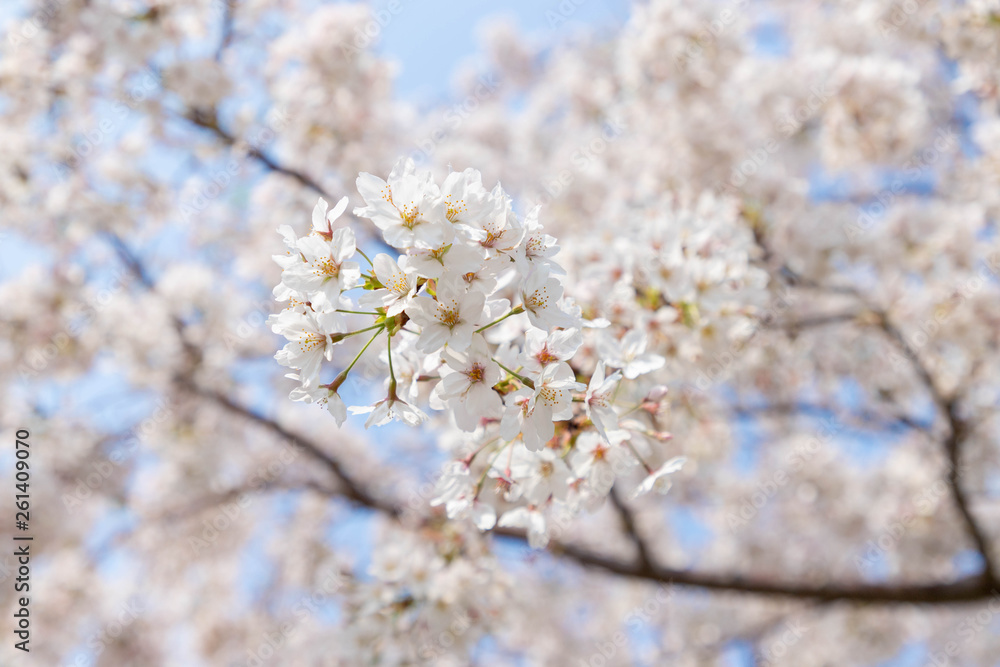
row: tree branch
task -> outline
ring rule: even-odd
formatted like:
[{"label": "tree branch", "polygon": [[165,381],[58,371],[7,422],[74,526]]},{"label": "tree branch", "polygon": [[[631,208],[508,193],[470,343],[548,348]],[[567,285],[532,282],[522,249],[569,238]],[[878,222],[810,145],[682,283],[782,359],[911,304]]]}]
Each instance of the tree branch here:
[{"label": "tree branch", "polygon": [[[827,602],[898,604],[903,603],[944,604],[972,602],[989,598],[997,587],[986,546],[987,542],[968,509],[968,503],[958,482],[959,446],[964,435],[964,424],[958,416],[954,401],[945,401],[927,370],[884,315],[881,327],[901,345],[948,418],[952,431],[945,445],[952,463],[950,478],[959,508],[986,563],[984,573],[950,582],[922,584],[836,585],[814,585],[802,582],[785,582],[730,574],[663,568],[652,562],[627,510],[623,516],[627,531],[635,536],[640,553],[637,561],[623,561],[571,544],[551,543],[550,552],[580,565],[639,580],[698,588],[711,591],[772,596]],[[359,506],[376,510],[397,519],[402,516],[401,506],[395,502],[379,497],[350,475],[337,459],[311,440],[293,432],[270,418],[256,413],[219,392],[199,387],[182,374],[177,381],[179,387],[261,427],[301,448],[323,464],[336,478],[340,487],[335,493]],[[152,288],[152,281],[139,260],[118,237],[113,237],[116,249],[146,287]],[[287,175],[323,194],[323,190],[309,176],[276,165],[257,151],[255,157],[274,170]],[[492,532],[496,535],[527,542],[525,531],[499,527]],[[213,123],[204,125],[226,140],[235,141]],[[183,323],[175,321],[182,335]]]},{"label": "tree branch", "polygon": [[203,389],[183,380],[179,383],[194,395],[209,400],[231,413],[243,417],[283,439],[304,450],[311,456],[320,462],[334,475],[340,486],[338,494],[357,505],[382,512],[393,518],[401,517],[402,511],[401,507],[372,493],[362,484],[354,479],[343,467],[340,461],[322,449],[319,445],[304,437],[289,430],[275,421],[234,402],[229,397],[215,391]]},{"label": "tree branch", "polygon": [[[641,537],[634,531],[634,523],[629,513],[632,528],[627,530],[638,538],[640,557],[635,561],[623,561],[571,544],[554,542],[549,546],[552,553],[583,566],[644,581],[698,588],[713,591],[783,597],[820,602],[834,602],[898,604],[905,603],[946,604],[972,602],[989,598],[997,587],[980,575],[966,577],[953,582],[925,584],[818,586],[800,582],[783,582],[739,575],[682,570],[661,567],[652,562],[645,544],[640,548]],[[341,488],[335,491],[319,488],[313,490],[343,497],[358,506],[378,511],[398,520],[404,513],[397,502],[373,494],[345,471],[339,461],[309,439],[293,432],[269,418],[258,414],[216,392],[189,386],[189,390],[295,444],[324,464],[337,478]],[[508,528],[495,528],[493,534],[527,543],[527,535],[523,530]]]},{"label": "tree branch", "polygon": [[[623,576],[645,581],[699,588],[713,591],[783,597],[821,602],[879,603],[888,604],[911,603],[946,604],[977,601],[989,598],[997,586],[979,574],[947,583],[883,585],[816,586],[800,582],[783,582],[736,575],[664,568],[651,562],[645,545],[634,530],[634,522],[630,519],[631,529],[626,529],[638,538],[640,555],[635,562],[619,560],[572,544],[553,542],[550,546],[551,553],[584,566]],[[298,446],[325,465],[336,477],[341,488],[335,491],[319,488],[313,489],[342,497],[360,507],[376,510],[398,520],[403,514],[400,504],[373,494],[345,471],[339,461],[309,439],[293,432],[269,418],[258,414],[218,393],[188,385],[187,389],[198,395]],[[525,531],[509,528],[495,528],[493,534],[527,543]]]},{"label": "tree branch", "polygon": [[969,499],[960,481],[962,469],[961,460],[961,444],[967,432],[965,421],[958,416],[955,399],[947,402],[946,411],[950,428],[950,432],[944,446],[948,457],[949,465],[947,480],[957,508],[976,547],[983,559],[984,563],[982,576],[990,587],[997,587],[997,579],[988,539],[985,533],[971,512]]},{"label": "tree branch", "polygon": [[[943,443],[943,448],[949,463],[947,481],[957,508],[973,544],[983,559],[983,570],[977,577],[988,591],[1000,586],[993,563],[988,540],[985,533],[971,512],[969,499],[960,482],[961,458],[961,445],[966,432],[966,425],[957,412],[958,396],[947,397],[937,384],[929,369],[908,342],[902,332],[892,321],[887,312],[872,305],[861,292],[852,288],[847,288],[839,293],[851,294],[874,316],[876,325],[907,359],[948,424],[949,432]],[[782,265],[781,274],[787,276],[791,284],[807,283],[786,265]],[[758,241],[765,249],[764,240],[761,236]]]},{"label": "tree branch", "polygon": [[[303,185],[315,191],[329,201],[337,201],[327,190],[309,175],[299,170],[280,164],[257,147],[250,145],[248,149],[248,154],[270,170],[287,176],[294,179]],[[192,109],[182,117],[197,126],[210,131],[218,138],[228,145],[233,146],[239,142],[237,138],[219,126],[216,114],[197,109]]]},{"label": "tree branch", "polygon": [[950,432],[942,445],[949,462],[947,482],[959,513],[976,548],[983,560],[983,570],[981,576],[988,587],[995,588],[998,583],[987,537],[971,511],[968,497],[963,488],[960,480],[961,462],[961,445],[966,433],[966,424],[958,413],[958,396],[946,397],[938,387],[932,375],[917,353],[907,342],[901,331],[891,321],[886,313],[878,312],[881,328],[896,344],[909,360],[947,421]]},{"label": "tree branch", "polygon": [[[175,385],[201,398],[210,400],[227,411],[245,418],[265,428],[280,437],[303,449],[326,466],[342,486],[340,494],[357,504],[379,510],[394,518],[401,514],[400,508],[381,499],[372,494],[348,474],[338,460],[311,441],[288,430],[276,422],[254,412],[216,391],[203,389],[195,384],[188,373],[180,372],[175,378]],[[155,288],[154,282],[140,259],[117,234],[109,234],[111,242],[122,260],[131,272],[136,275],[145,288],[151,291]],[[197,349],[184,338],[185,324],[174,315],[172,320],[178,336],[188,355],[190,364],[195,364],[200,357]]]},{"label": "tree branch", "polygon": [[652,570],[656,568],[649,549],[644,539],[637,528],[632,510],[625,504],[616,487],[612,487],[610,494],[611,503],[616,509],[621,519],[626,534],[636,548],[639,564],[644,568]]},{"label": "tree branch", "polygon": [[832,408],[819,404],[795,401],[766,403],[758,405],[743,405],[739,404],[730,406],[730,412],[736,417],[757,417],[762,416],[789,417],[803,415],[815,417],[830,417],[842,422],[853,420],[876,429],[890,431],[900,429],[927,432],[933,424],[924,424],[904,414],[887,417],[875,411],[864,409],[851,411],[846,414],[840,414]]},{"label": "tree branch", "polygon": [[834,324],[857,322],[867,314],[863,311],[848,311],[850,312],[835,313],[805,317],[795,320],[783,322],[777,322],[767,326],[768,328],[775,329],[783,329],[793,332],[805,329],[822,327]]},{"label": "tree branch", "polygon": [[[821,602],[834,602],[896,604],[906,603],[945,604],[972,602],[989,598],[995,590],[980,576],[970,576],[952,582],[923,584],[847,585],[812,585],[800,582],[784,582],[729,574],[644,566],[637,562],[624,562],[571,544],[551,543],[550,550],[555,554],[583,565],[619,575],[658,583],[693,587],[712,591],[782,597]],[[492,531],[499,535],[526,542],[524,531],[502,528]]]}]

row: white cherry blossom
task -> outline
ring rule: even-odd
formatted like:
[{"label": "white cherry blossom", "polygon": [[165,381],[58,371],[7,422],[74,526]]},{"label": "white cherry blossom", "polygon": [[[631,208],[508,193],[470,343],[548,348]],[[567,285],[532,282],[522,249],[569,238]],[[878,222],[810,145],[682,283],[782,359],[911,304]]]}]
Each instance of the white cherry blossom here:
[{"label": "white cherry blossom", "polygon": [[505,527],[523,528],[527,531],[529,546],[538,549],[543,548],[548,544],[550,537],[550,528],[543,513],[535,505],[508,510],[498,518],[496,526]]},{"label": "white cherry blossom", "polygon": [[667,461],[658,468],[647,475],[633,493],[633,497],[638,497],[653,491],[659,494],[665,494],[670,490],[672,483],[669,476],[682,469],[686,461],[686,457],[674,457]]},{"label": "white cherry blossom", "polygon": [[613,404],[615,391],[622,378],[622,371],[617,371],[606,377],[605,372],[605,361],[599,361],[591,378],[585,394],[584,403],[587,415],[594,424],[600,434],[607,440],[609,431],[618,430],[618,416]]},{"label": "white cherry blossom", "polygon": [[357,180],[357,188],[368,205],[354,210],[355,215],[367,217],[382,231],[386,243],[398,249],[417,247],[428,249],[437,248],[449,242],[454,233],[446,214],[446,209],[439,199],[439,190],[430,179],[430,174],[418,174],[411,159],[398,161],[386,182],[370,173],[362,173]]},{"label": "white cherry blossom", "polygon": [[552,498],[564,500],[567,494],[571,473],[563,459],[552,449],[544,448],[534,452],[523,447],[516,447],[510,467],[514,480],[523,488],[522,495],[530,503],[540,505]]},{"label": "white cherry blossom", "polygon": [[332,312],[323,312],[286,310],[271,319],[273,331],[286,337],[289,341],[282,350],[276,354],[277,361],[287,367],[299,369],[301,380],[306,387],[313,387],[318,380],[322,360],[332,360],[334,342],[332,336],[347,330],[342,316]]},{"label": "white cherry blossom", "polygon": [[464,353],[450,347],[442,353],[445,364],[441,369],[441,380],[436,389],[438,396],[446,402],[452,410],[459,428],[468,431],[474,430],[482,418],[499,418],[502,407],[502,401],[500,395],[492,387],[499,382],[501,375],[500,368],[490,355],[488,345],[482,335],[475,333],[468,348]]},{"label": "white cherry blossom", "polygon": [[486,296],[477,290],[465,291],[465,285],[452,279],[439,282],[435,297],[417,296],[406,310],[407,315],[422,328],[416,344],[417,349],[426,352],[434,352],[446,345],[453,351],[463,351],[472,343],[474,330],[483,317]]},{"label": "white cherry blossom", "polygon": [[519,290],[521,303],[527,314],[532,326],[547,331],[554,327],[572,327],[578,324],[571,316],[559,308],[559,301],[563,295],[563,286],[558,278],[547,273],[542,269],[535,269],[527,276]]},{"label": "white cherry blossom", "polygon": [[332,210],[327,211],[328,203],[321,196],[313,210],[312,217],[313,233],[317,234],[329,241],[333,235],[333,223],[337,221],[347,208],[348,204],[348,197],[342,197]]},{"label": "white cherry blossom", "polygon": [[359,303],[362,307],[385,308],[388,316],[396,315],[404,311],[413,301],[417,287],[417,273],[405,271],[392,257],[384,253],[380,253],[373,259],[373,269],[375,276],[383,287],[375,290],[368,294],[363,294],[359,299]]},{"label": "white cherry blossom", "polygon": [[355,254],[355,239],[353,231],[348,228],[340,228],[331,233],[329,241],[312,235],[298,239],[296,246],[303,260],[285,268],[282,274],[282,283],[292,292],[307,294],[322,292],[331,304],[337,304],[342,291],[353,288],[359,283],[361,274],[359,263],[347,260]]},{"label": "white cherry blossom", "polygon": [[602,337],[599,342],[599,350],[603,359],[608,366],[620,369],[624,377],[631,380],[663,367],[665,360],[661,355],[646,351],[648,344],[648,336],[640,330],[631,330],[626,333],[619,342],[608,336]]}]

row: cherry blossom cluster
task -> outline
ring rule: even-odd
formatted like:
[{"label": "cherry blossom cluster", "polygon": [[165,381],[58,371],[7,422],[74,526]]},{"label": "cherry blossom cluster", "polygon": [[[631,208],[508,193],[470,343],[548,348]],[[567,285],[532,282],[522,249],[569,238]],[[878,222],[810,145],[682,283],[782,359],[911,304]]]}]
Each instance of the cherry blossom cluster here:
[{"label": "cherry blossom cluster", "polygon": [[[376,40],[391,18],[396,32],[415,15],[380,11],[370,3],[291,0],[25,0],[6,4],[0,51],[0,198],[3,202],[0,343],[3,423],[61,445],[33,452],[49,483],[33,488],[50,519],[32,526],[55,567],[39,568],[33,619],[39,665],[82,659],[80,639],[120,625],[123,603],[143,613],[84,652],[103,664],[323,665],[696,664],[725,661],[735,637],[775,665],[888,664],[920,645],[930,657],[948,653],[964,618],[991,603],[984,574],[999,571],[991,504],[1000,474],[995,417],[1000,406],[1000,3],[875,0],[835,3],[635,1],[621,30],[576,31],[556,7],[546,35],[527,35],[513,22],[489,19],[474,57],[457,63],[436,105],[414,104]],[[580,324],[535,327],[525,311],[470,336],[496,360],[499,380],[482,394],[501,414],[459,408],[441,384],[466,378],[441,359],[474,351],[450,340],[431,353],[415,347],[425,328],[409,308],[388,316],[359,299],[380,289],[365,257],[386,253],[417,280],[413,303],[438,302],[440,278],[426,272],[484,246],[463,239],[421,273],[409,265],[433,248],[385,246],[379,226],[353,216],[358,172],[385,175],[403,153],[434,170],[439,187],[449,166],[479,166],[489,187],[499,179],[521,217],[539,202],[545,233],[558,238],[562,310]],[[612,380],[610,418],[577,387],[549,433],[521,433],[516,401],[531,398],[540,381],[534,357],[544,344],[543,365],[586,388]],[[318,371],[296,361],[272,383],[246,369],[276,351],[274,333],[262,324],[280,302],[316,329]],[[427,415],[422,428],[337,429],[326,409],[289,402],[288,392],[343,412],[387,398],[392,376],[397,399]],[[805,596],[878,589],[932,599],[915,607],[862,600],[820,608],[731,591],[773,589],[774,583]],[[560,545],[535,568],[517,557],[521,539],[497,541],[474,524],[524,525],[536,545],[548,537]],[[663,570],[690,570],[701,591],[643,581],[635,537]],[[963,662],[988,665],[1000,654],[1000,634],[982,632],[962,643]],[[516,310],[525,273],[514,268],[483,293],[483,306],[505,299]],[[256,298],[278,282],[276,225],[290,223],[284,301]],[[334,183],[350,177],[309,230],[313,183]],[[629,532],[617,506],[577,518],[606,497],[609,484],[635,519]],[[360,498],[345,504],[330,462],[340,462]],[[331,283],[301,260],[325,253],[338,279]],[[674,480],[672,497],[624,496]],[[780,638],[803,614],[809,630],[792,645]],[[651,476],[682,453],[690,460],[680,472]],[[0,644],[0,664],[18,664],[18,648]],[[313,344],[301,324],[286,322],[301,347]],[[267,579],[241,577],[248,554]],[[329,385],[368,347],[331,398]],[[472,323],[473,332],[508,313],[502,308]],[[367,539],[380,514],[393,529]],[[969,604],[949,605],[946,590],[958,591]],[[288,432],[312,448],[287,447]]]},{"label": "cherry blossom cluster", "polygon": [[615,205],[604,215],[616,221],[614,231],[606,229],[576,240],[567,250],[565,264],[576,277],[569,294],[588,312],[602,312],[612,322],[628,329],[646,331],[652,344],[667,358],[670,375],[684,377],[699,376],[715,363],[728,363],[755,331],[769,301],[767,272],[753,262],[758,253],[751,228],[755,213],[736,199],[705,191],[696,196],[668,193],[626,206]]},{"label": "cherry blossom cluster", "polygon": [[344,606],[346,632],[336,649],[347,665],[359,655],[373,655],[379,664],[400,665],[417,664],[462,665],[456,655],[469,650],[488,631],[495,631],[507,618],[512,578],[497,566],[495,557],[487,551],[483,540],[467,532],[454,532],[434,543],[408,531],[386,527],[378,536],[383,548],[376,550],[367,571],[369,580],[353,589]]},{"label": "cherry blossom cluster", "polygon": [[[341,426],[351,414],[368,414],[366,428],[395,420],[414,426],[429,420],[423,404],[460,435],[462,446],[442,476],[435,504],[444,504],[450,518],[469,518],[483,531],[496,525],[525,527],[534,545],[545,545],[551,532],[546,514],[571,515],[601,503],[619,477],[631,478],[636,467],[646,472],[630,482],[637,494],[670,488],[667,477],[684,463],[681,457],[668,458],[655,468],[648,461],[665,458],[659,445],[671,438],[635,413],[658,414],[667,389],[635,381],[664,366],[665,358],[648,350],[646,333],[613,325],[605,318],[586,319],[580,307],[564,296],[564,270],[554,259],[559,247],[540,222],[538,206],[521,219],[500,184],[488,191],[476,169],[450,173],[440,186],[410,160],[400,160],[385,180],[364,172],[356,183],[365,204],[353,213],[370,221],[393,252],[370,255],[358,248],[356,232],[340,223],[349,202],[345,196],[331,210],[322,198],[313,211],[311,232],[300,239],[288,225],[278,228],[289,251],[275,258],[283,273],[273,295],[288,306],[269,322],[288,342],[275,356],[299,384],[290,395],[291,400],[324,403]],[[373,362],[387,373],[384,397],[372,405],[347,407],[339,391],[358,361],[377,340],[385,345]],[[368,340],[352,360],[335,359],[338,347],[351,337],[368,333]],[[330,381],[324,381],[324,361],[337,363],[342,368]],[[484,493],[488,481],[496,493]]]}]

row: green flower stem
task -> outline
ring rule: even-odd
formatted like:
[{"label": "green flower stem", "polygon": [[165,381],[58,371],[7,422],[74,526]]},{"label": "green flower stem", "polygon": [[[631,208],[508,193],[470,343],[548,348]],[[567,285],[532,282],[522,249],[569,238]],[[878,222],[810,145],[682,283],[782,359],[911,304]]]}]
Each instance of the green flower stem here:
[{"label": "green flower stem", "polygon": [[477,482],[474,498],[478,499],[479,495],[482,491],[483,485],[488,473],[491,469],[501,454],[508,446],[512,445],[513,441],[506,443],[496,451],[492,458],[481,474]]},{"label": "green flower stem", "polygon": [[497,436],[482,445],[463,459],[463,461],[467,467],[471,465],[472,462],[478,454],[485,450],[488,447],[492,445],[500,439],[500,436]]},{"label": "green flower stem", "polygon": [[348,337],[369,331],[376,329],[380,329],[384,328],[384,324],[377,324],[366,328],[344,334],[343,335],[344,338]]},{"label": "green flower stem", "polygon": [[[372,337],[359,352],[346,369],[339,374],[336,379],[327,386],[330,390],[336,392],[346,379],[349,373],[368,348],[381,333],[385,329],[384,325],[377,325],[361,331],[366,331],[375,328],[379,328]],[[348,335],[362,332],[359,331]]]},{"label": "green flower stem", "polygon": [[390,375],[389,395],[395,398],[395,391],[397,384],[394,374],[391,350],[391,343],[392,335],[389,335],[387,341],[387,352]]},{"label": "green flower stem", "polygon": [[630,441],[626,440],[625,441],[631,451],[644,467],[648,474],[652,474],[655,470],[648,464],[645,461],[635,448]]},{"label": "green flower stem", "polygon": [[481,333],[487,329],[501,322],[511,316],[519,314],[524,312],[523,306],[518,306],[505,315],[494,321],[475,330],[475,333]]},{"label": "green flower stem", "polygon": [[535,388],[533,381],[508,368],[493,357],[493,361],[497,363],[501,368],[509,374],[514,377],[526,386],[532,389],[536,389]]}]

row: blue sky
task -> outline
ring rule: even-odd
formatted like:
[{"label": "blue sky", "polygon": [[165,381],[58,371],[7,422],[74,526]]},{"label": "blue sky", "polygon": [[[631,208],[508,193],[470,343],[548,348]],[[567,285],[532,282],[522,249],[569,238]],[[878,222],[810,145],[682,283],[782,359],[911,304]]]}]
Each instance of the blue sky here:
[{"label": "blue sky", "polygon": [[[407,101],[422,102],[447,93],[455,65],[478,52],[478,27],[498,17],[508,17],[525,33],[548,45],[570,36],[580,28],[612,29],[622,24],[628,15],[628,3],[624,0],[508,0],[504,2],[437,0],[394,0],[399,11],[387,21],[380,35],[378,50],[398,62],[397,96]],[[388,11],[389,0],[377,0],[371,4],[374,11]]]},{"label": "blue sky", "polygon": [[[479,28],[498,17],[506,17],[514,23],[522,34],[527,34],[544,46],[553,45],[582,29],[612,30],[624,23],[628,13],[628,3],[623,0],[510,0],[504,2],[425,0],[374,0],[371,5],[376,15],[386,17],[376,50],[397,63],[396,95],[399,100],[422,105],[447,99],[456,66],[475,58],[479,50]],[[5,239],[0,228],[0,281],[14,277],[32,263],[48,264],[52,260],[44,250],[25,241],[21,236],[8,234]],[[331,540],[337,542],[355,542],[364,539],[363,551],[371,548],[363,520],[331,528]],[[723,664],[737,666],[753,664],[749,646],[735,643],[723,658]],[[923,652],[921,645],[912,645],[885,666],[918,665]],[[704,538],[686,515],[676,517],[681,538],[688,539]],[[88,384],[86,394],[106,397],[108,388],[118,383],[113,379],[102,386],[102,379],[95,375]],[[107,529],[113,533],[119,526],[120,517],[108,517]],[[0,9],[0,25],[10,14],[11,4]],[[95,536],[95,544],[104,543],[106,535]],[[390,5],[399,9],[394,12],[389,9]],[[261,581],[267,573],[259,572]],[[252,569],[256,564],[246,564]]]}]

